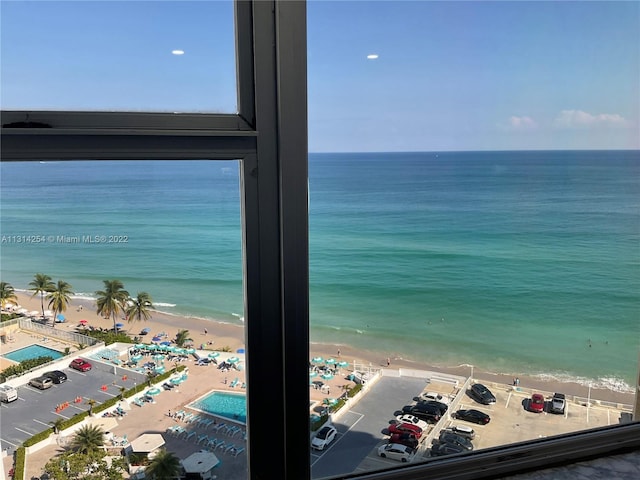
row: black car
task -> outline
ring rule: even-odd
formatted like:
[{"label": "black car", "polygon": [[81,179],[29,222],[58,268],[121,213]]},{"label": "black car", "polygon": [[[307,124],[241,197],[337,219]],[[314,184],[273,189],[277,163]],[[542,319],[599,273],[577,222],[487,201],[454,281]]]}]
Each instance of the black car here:
[{"label": "black car", "polygon": [[418,405],[430,405],[440,410],[442,416],[443,415],[444,415],[448,409],[448,405],[442,402],[431,400],[422,400],[418,402]]},{"label": "black car", "polygon": [[47,372],[42,375],[49,378],[54,382],[52,383],[59,384],[63,383],[67,380],[67,376],[64,372],[57,370],[53,371]]},{"label": "black car", "polygon": [[475,400],[482,404],[488,405],[496,403],[496,398],[488,388],[481,384],[473,384],[468,392],[471,397]]},{"label": "black car", "polygon": [[462,447],[458,445],[454,444],[446,443],[437,443],[432,446],[430,450],[430,456],[439,456],[455,454],[467,451]]},{"label": "black car", "polygon": [[452,414],[454,418],[471,422],[483,425],[490,423],[490,416],[480,411],[472,409],[462,409]]},{"label": "black car", "polygon": [[411,405],[403,407],[402,411],[404,413],[413,415],[418,418],[427,422],[435,423],[441,419],[442,414],[438,408],[432,406],[426,405],[416,404],[418,405]]},{"label": "black car", "polygon": [[448,443],[460,446],[469,451],[473,450],[473,445],[471,441],[467,438],[456,434],[451,432],[444,431],[439,435],[438,442],[441,443]]}]

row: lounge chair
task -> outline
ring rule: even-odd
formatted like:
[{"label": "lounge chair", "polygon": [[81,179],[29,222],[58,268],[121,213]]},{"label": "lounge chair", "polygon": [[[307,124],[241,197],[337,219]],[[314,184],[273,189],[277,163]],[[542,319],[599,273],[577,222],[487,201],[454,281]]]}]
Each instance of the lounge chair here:
[{"label": "lounge chair", "polygon": [[218,439],[214,437],[210,437],[206,445],[209,448],[215,449],[216,446],[219,441]]},{"label": "lounge chair", "polygon": [[204,440],[207,440],[208,443],[208,435],[206,434],[202,434],[200,435],[199,435],[195,443],[197,444],[201,444]]},{"label": "lounge chair", "polygon": [[133,400],[133,402],[134,404],[140,407],[144,406],[144,402],[145,403],[141,398],[137,398]]},{"label": "lounge chair", "polygon": [[186,440],[188,440],[195,436],[198,433],[195,431],[188,431],[187,435],[183,438]]},{"label": "lounge chair", "polygon": [[235,452],[232,452],[233,456],[236,457],[245,451],[245,447],[240,447],[236,449]]},{"label": "lounge chair", "polygon": [[237,385],[239,381],[238,377],[236,377],[230,384],[229,386],[232,388],[233,388]]},{"label": "lounge chair", "polygon": [[226,445],[225,441],[220,441],[216,446],[215,450],[224,450],[226,446]]},{"label": "lounge chair", "polygon": [[240,428],[236,426],[231,426],[227,428],[227,432],[226,432],[228,436],[232,436],[240,430]]},{"label": "lounge chair", "polygon": [[230,444],[226,446],[224,450],[224,453],[228,453],[237,448],[234,444]]},{"label": "lounge chair", "polygon": [[226,429],[226,424],[224,423],[219,423],[213,427],[214,431],[220,431],[222,429]]}]

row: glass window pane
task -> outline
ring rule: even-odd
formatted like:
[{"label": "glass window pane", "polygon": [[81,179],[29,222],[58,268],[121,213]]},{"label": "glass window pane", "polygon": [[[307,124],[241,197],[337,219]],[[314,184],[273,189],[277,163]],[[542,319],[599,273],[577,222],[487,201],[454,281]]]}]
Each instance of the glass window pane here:
[{"label": "glass window pane", "polygon": [[113,111],[190,112],[237,113],[235,45],[233,22],[233,1],[219,1],[176,1],[86,2],[62,1],[2,2],[1,39],[2,109]]},{"label": "glass window pane", "polygon": [[[399,467],[404,454],[385,450],[404,410],[425,422],[416,438],[399,436],[412,426],[400,428],[394,441],[419,448],[405,455],[408,462],[428,462],[432,456],[468,451],[468,443],[440,433],[451,426],[473,428],[472,447],[477,450],[630,421],[638,368],[640,285],[640,159],[637,139],[639,86],[638,5],[550,2],[313,2],[309,3],[310,272],[310,379],[312,432],[329,418],[338,435],[326,449],[311,452],[313,478]],[[480,417],[466,416],[460,410],[478,410]],[[488,387],[495,401],[478,384]]]},{"label": "glass window pane", "polygon": [[[205,449],[222,461],[213,471],[221,477],[246,478],[246,387],[242,250],[239,161],[142,161],[68,162],[46,161],[0,163],[2,291],[6,291],[5,281],[15,289],[15,297],[3,296],[3,312],[21,319],[20,329],[3,334],[2,369],[25,358],[11,358],[11,354],[35,356],[33,343],[50,348],[45,353],[63,357],[49,368],[63,370],[72,382],[62,388],[46,391],[48,407],[35,412],[40,393],[25,385],[19,389],[21,401],[13,404],[13,414],[2,423],[2,448],[14,447],[58,418],[65,419],[88,408],[86,401],[93,398],[100,404],[124,392],[123,418],[107,428],[115,440],[106,443],[119,451],[124,437],[133,443],[142,434],[163,434],[166,449],[183,460]],[[50,302],[56,292],[41,295],[35,284],[38,274],[46,275],[58,290],[60,282],[68,282],[68,303]],[[30,456],[28,476],[39,476],[47,458],[59,452],[58,444],[49,454]],[[105,307],[98,313],[109,291],[128,291],[115,310]],[[68,368],[71,360],[80,356],[94,366],[89,373]],[[108,346],[78,349],[93,342],[76,334],[91,336],[105,341]],[[150,385],[131,397],[130,389],[150,381]],[[81,400],[57,411],[54,407],[80,396]],[[207,453],[193,462],[213,460]],[[144,416],[153,424],[140,422]],[[18,430],[13,422],[23,422]]]}]

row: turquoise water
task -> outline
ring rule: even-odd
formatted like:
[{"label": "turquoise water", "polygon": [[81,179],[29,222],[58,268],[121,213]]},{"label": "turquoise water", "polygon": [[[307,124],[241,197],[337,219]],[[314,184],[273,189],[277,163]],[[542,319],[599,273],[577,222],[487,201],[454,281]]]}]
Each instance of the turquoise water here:
[{"label": "turquoise water", "polygon": [[33,359],[44,356],[50,356],[55,360],[63,357],[64,354],[56,350],[38,345],[32,345],[1,355],[3,357],[16,362],[22,362],[26,360]]},{"label": "turquoise water", "polygon": [[189,405],[189,407],[201,410],[216,416],[226,418],[237,422],[246,423],[246,396],[243,394],[237,394],[215,391]]},{"label": "turquoise water", "polygon": [[[512,375],[537,375],[630,391],[636,374],[640,331],[640,153],[636,151],[487,152],[310,154],[310,316],[312,341],[348,345],[380,353],[380,358],[399,357],[448,366],[470,364],[482,369]],[[91,298],[104,279],[119,278],[130,292],[148,291],[158,309],[171,313],[240,323],[243,318],[239,176],[237,162],[148,162],[57,162],[0,164],[2,246],[0,253],[2,280],[24,290],[38,271],[69,282],[80,296]],[[127,243],[15,242],[22,235],[47,237],[124,236]]]}]

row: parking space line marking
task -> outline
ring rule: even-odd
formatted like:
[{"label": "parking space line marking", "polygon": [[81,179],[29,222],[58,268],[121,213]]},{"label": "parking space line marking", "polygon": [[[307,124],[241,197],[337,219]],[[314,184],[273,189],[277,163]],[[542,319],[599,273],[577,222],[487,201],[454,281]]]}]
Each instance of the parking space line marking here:
[{"label": "parking space line marking", "polygon": [[33,419],[33,421],[49,427],[50,425],[50,424],[43,422],[37,419]]},{"label": "parking space line marking", "polygon": [[8,444],[12,446],[12,447],[16,447],[18,445],[16,444],[15,444],[7,440],[0,438],[0,441]]},{"label": "parking space line marking", "polygon": [[13,427],[17,430],[21,432],[29,435],[32,436],[34,435],[34,433],[23,430],[17,427]]}]

